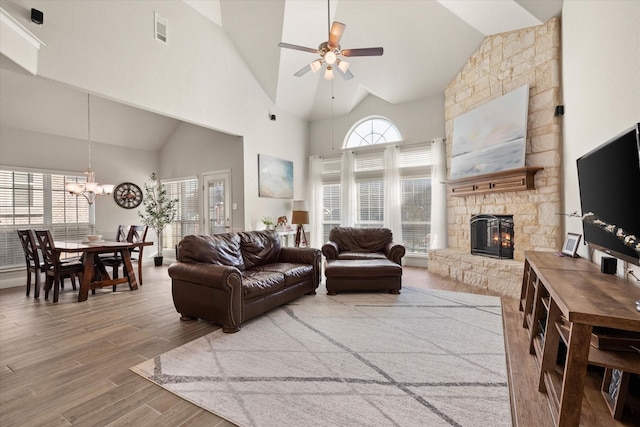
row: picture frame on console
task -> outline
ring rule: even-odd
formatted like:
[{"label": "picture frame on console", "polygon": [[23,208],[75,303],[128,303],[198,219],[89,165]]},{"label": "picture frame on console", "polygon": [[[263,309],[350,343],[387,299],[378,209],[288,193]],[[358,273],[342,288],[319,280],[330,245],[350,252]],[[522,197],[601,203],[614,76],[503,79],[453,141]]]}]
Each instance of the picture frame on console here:
[{"label": "picture frame on console", "polygon": [[562,254],[566,256],[576,257],[578,246],[581,239],[581,234],[573,233],[567,233],[563,246],[562,250]]}]

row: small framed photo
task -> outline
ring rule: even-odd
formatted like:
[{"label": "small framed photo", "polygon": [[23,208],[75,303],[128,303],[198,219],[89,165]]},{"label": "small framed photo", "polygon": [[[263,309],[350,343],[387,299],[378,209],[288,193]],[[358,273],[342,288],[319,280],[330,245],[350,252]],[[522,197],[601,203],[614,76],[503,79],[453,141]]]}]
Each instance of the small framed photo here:
[{"label": "small framed photo", "polygon": [[573,257],[575,257],[579,243],[581,239],[581,235],[574,233],[567,233],[567,234],[562,250],[562,254]]}]

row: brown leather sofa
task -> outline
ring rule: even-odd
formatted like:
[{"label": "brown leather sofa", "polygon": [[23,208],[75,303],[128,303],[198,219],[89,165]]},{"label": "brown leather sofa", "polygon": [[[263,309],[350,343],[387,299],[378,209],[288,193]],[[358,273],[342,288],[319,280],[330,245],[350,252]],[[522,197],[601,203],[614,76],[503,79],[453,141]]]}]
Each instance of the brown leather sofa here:
[{"label": "brown leather sofa", "polygon": [[251,231],[204,236],[189,235],[182,239],[177,248],[177,261],[171,264],[168,271],[171,278],[174,304],[182,320],[204,319],[223,326],[223,332],[230,333],[239,331],[243,322],[306,294],[314,294],[320,282],[320,266],[321,254],[318,249],[281,247],[279,235],[272,231]]},{"label": "brown leather sofa", "polygon": [[330,231],[328,242],[323,245],[322,252],[326,259],[325,270],[326,284],[328,295],[334,295],[342,291],[377,291],[386,290],[393,294],[400,294],[402,272],[401,261],[406,251],[403,245],[393,242],[393,236],[391,230],[384,228],[370,228],[336,227]]}]

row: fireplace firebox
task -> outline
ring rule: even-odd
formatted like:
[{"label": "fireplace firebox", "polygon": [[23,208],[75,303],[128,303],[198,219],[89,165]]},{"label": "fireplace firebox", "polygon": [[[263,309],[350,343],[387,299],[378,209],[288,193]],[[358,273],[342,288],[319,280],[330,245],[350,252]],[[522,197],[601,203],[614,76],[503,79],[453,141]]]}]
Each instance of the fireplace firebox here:
[{"label": "fireplace firebox", "polygon": [[471,235],[471,254],[479,255],[504,259],[514,259],[514,224],[512,215],[498,215],[480,214],[472,216],[470,221]]}]

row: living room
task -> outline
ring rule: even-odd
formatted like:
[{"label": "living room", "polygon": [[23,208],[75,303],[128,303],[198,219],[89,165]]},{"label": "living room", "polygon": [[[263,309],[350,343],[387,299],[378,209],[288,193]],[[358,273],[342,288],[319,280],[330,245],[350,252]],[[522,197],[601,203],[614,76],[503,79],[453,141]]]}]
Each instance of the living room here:
[{"label": "living room", "polygon": [[[114,9],[100,2],[23,2],[1,1],[0,5],[7,10],[29,10],[32,6],[47,11],[45,25],[31,30],[46,43],[39,56],[37,78],[9,69],[4,56],[2,73],[20,73],[22,79],[47,79],[77,89],[83,106],[86,93],[173,118],[180,122],[166,144],[156,151],[93,143],[93,167],[100,182],[146,182],[153,171],[157,171],[163,179],[191,176],[214,170],[231,169],[233,173],[234,229],[254,229],[264,215],[275,215],[289,210],[288,202],[258,197],[257,155],[266,153],[295,162],[294,198],[305,199],[309,156],[330,153],[334,147],[327,144],[329,128],[341,139],[358,118],[374,114],[389,117],[402,127],[407,141],[418,142],[451,136],[450,122],[453,117],[447,113],[446,88],[438,95],[407,104],[394,105],[370,95],[347,115],[309,122],[278,108],[251,74],[223,31],[190,8],[176,2],[161,2],[165,15],[171,17],[172,28],[189,27],[193,32],[187,40],[174,39],[159,53],[155,40],[148,40],[143,31],[131,23],[132,16],[152,16],[155,5],[141,1],[132,8]],[[567,0],[562,7],[559,69],[553,70],[560,80],[557,102],[565,107],[565,115],[551,119],[559,134],[554,142],[558,150],[548,162],[558,171],[553,177],[558,190],[556,205],[547,214],[552,222],[553,239],[545,244],[532,244],[530,249],[560,250],[566,232],[583,233],[580,220],[555,214],[581,210],[575,159],[639,121],[640,106],[639,57],[633,54],[640,46],[637,24],[640,11],[636,1],[577,2]],[[47,170],[82,171],[87,167],[85,128],[79,129],[77,141],[62,140],[54,136],[3,127],[0,131],[0,164],[17,167]],[[138,223],[136,211],[126,211],[111,203],[97,202],[95,216],[97,230],[113,230],[121,223]],[[109,39],[103,35],[130,27],[135,28],[125,41]],[[599,265],[601,253],[591,255],[586,247],[581,245],[577,253]],[[460,224],[450,219],[448,231],[450,241],[459,238]],[[241,159],[230,166],[228,158],[218,154],[235,143],[232,157]],[[451,248],[462,251],[463,242],[455,242]],[[66,25],[47,25],[49,21],[70,24]],[[638,267],[629,266],[636,275],[640,275]],[[269,119],[269,113],[277,115],[276,122]],[[184,144],[191,135],[194,143]],[[32,28],[25,18],[23,24]],[[624,275],[621,262],[619,274]]]}]

